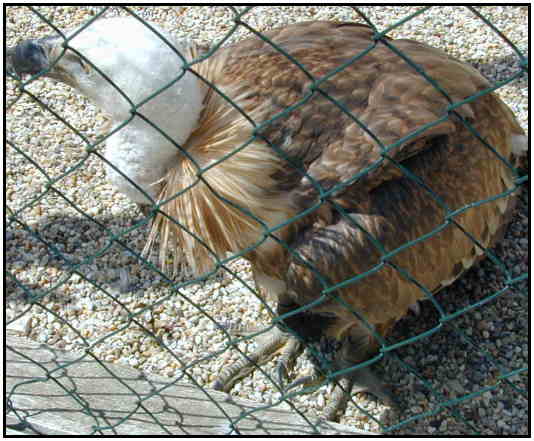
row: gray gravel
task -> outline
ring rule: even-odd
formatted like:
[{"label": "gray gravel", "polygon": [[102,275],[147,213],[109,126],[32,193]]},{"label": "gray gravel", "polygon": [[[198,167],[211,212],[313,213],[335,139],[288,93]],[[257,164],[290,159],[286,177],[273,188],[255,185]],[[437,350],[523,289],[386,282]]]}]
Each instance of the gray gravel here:
[{"label": "gray gravel", "polygon": [[[101,360],[126,364],[177,379],[186,364],[199,383],[208,387],[222,367],[240,357],[236,350],[225,350],[219,357],[203,360],[209,353],[226,348],[227,337],[206,314],[218,322],[268,323],[268,314],[255,297],[249,294],[240,281],[225,276],[183,288],[178,295],[170,291],[162,279],[119,244],[110,242],[104,229],[117,234],[141,219],[135,207],[107,183],[101,161],[93,154],[85,161],[84,141],[25,95],[19,98],[14,80],[7,83],[6,150],[6,197],[8,209],[17,213],[18,221],[7,225],[5,265],[9,275],[6,284],[6,309],[8,330],[74,352],[85,350],[88,345]],[[390,426],[407,421],[392,432],[396,434],[423,435],[528,435],[528,372],[523,372],[502,380],[509,373],[529,365],[528,279],[511,286],[499,296],[441,325],[440,331],[399,349],[378,368],[392,384],[403,407],[398,415],[368,395],[359,394],[354,398],[374,418],[369,418],[351,404],[341,422],[365,430],[378,430],[377,419]],[[464,7],[435,7],[390,32],[390,36],[414,38],[445,49],[452,55],[476,66],[493,81],[500,81],[519,69],[513,50]],[[132,7],[141,17],[158,22],[176,34],[207,43],[219,40],[232,28],[232,12],[226,7]],[[98,110],[67,87],[40,79],[26,88],[70,122],[90,141],[95,142],[106,122]],[[436,297],[446,313],[453,313],[481,301],[505,286],[503,273],[488,258]],[[358,20],[356,13],[349,7],[258,7],[242,18],[260,31],[284,24],[312,19]],[[494,251],[514,277],[528,273],[528,190],[527,185],[505,239]],[[528,55],[528,6],[491,6],[478,9],[523,52]],[[6,44],[13,45],[17,40],[51,34],[51,28],[26,7],[10,6],[6,7]],[[411,315],[399,322],[389,340],[395,342],[431,329],[439,325],[439,314],[431,304],[423,303],[419,317]],[[41,6],[36,8],[62,30],[86,21],[100,10],[100,6]],[[523,128],[528,129],[528,84],[526,78],[503,87],[497,91],[516,114]],[[277,402],[277,396],[268,379],[258,372],[235,387],[231,393],[264,403]],[[361,7],[380,30],[422,7]],[[319,415],[331,388],[327,385],[311,395],[294,398],[294,405],[311,415]],[[148,230],[142,226],[123,235],[122,242],[138,253],[143,247]],[[144,333],[141,327],[128,321],[129,312],[164,341],[165,348]],[[231,265],[249,285],[253,286],[246,261],[236,261]],[[497,387],[443,409],[439,403],[478,392],[497,383]],[[45,173],[53,180],[61,195],[47,190]],[[26,227],[36,232],[58,252],[46,247]],[[252,350],[254,342],[241,342],[241,350]],[[241,38],[247,32],[241,28],[231,39]],[[117,8],[112,8],[106,15],[125,14]],[[308,362],[300,359],[296,368],[304,370]],[[27,296],[19,285],[24,285],[31,293]],[[272,374],[273,362],[265,369]],[[77,264],[78,275],[70,269]],[[436,391],[431,394],[424,383]]]}]

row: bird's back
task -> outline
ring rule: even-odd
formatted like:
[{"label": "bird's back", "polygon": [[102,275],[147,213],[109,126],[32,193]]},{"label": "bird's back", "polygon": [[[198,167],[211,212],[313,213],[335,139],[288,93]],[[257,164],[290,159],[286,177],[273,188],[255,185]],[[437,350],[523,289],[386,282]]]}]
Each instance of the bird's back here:
[{"label": "bird's back", "polygon": [[[290,264],[287,278],[300,305],[314,301],[324,286],[302,259],[312,264],[331,283],[338,283],[375,268],[369,276],[340,290],[344,299],[375,323],[401,318],[411,303],[424,296],[424,292],[405,276],[409,274],[432,292],[451,283],[483,253],[482,248],[492,245],[512,205],[506,198],[478,205],[455,215],[455,210],[502,193],[513,187],[512,171],[498,156],[512,161],[513,138],[523,133],[508,108],[492,92],[460,105],[455,104],[487,88],[489,84],[475,69],[421,43],[405,40],[373,41],[373,31],[364,25],[326,22],[309,22],[264,33],[271,44],[255,36],[230,47],[218,56],[227,58],[216,85],[223,88],[239,84],[234,96],[245,111],[250,110],[258,124],[273,120],[255,133],[271,144],[284,165],[275,174],[278,192],[289,192],[295,212],[301,212],[326,199],[321,207],[295,223],[288,237],[293,253],[285,253]],[[279,263],[257,253],[251,256],[264,273],[279,274]],[[382,255],[427,234],[427,238],[383,260]],[[330,302],[326,302],[316,310],[339,309]],[[405,176],[406,169],[419,178],[423,185]],[[384,157],[382,149],[396,143]],[[406,275],[401,275],[395,267],[403,268]],[[418,129],[428,124],[427,129],[417,134]],[[398,142],[401,138],[414,134],[411,138]]]},{"label": "bird's back", "polygon": [[[263,33],[270,43],[254,36],[222,51],[218,56],[227,58],[217,82],[218,87],[239,83],[239,103],[245,110],[263,108],[256,118],[258,124],[273,119],[259,132],[326,189],[355,175],[381,158],[377,139],[386,147],[429,123],[433,124],[422,133],[392,149],[390,155],[399,162],[425,149],[426,140],[435,136],[453,134],[467,129],[456,116],[460,116],[468,121],[484,121],[491,127],[492,121],[500,120],[505,132],[521,134],[521,130],[510,113],[499,108],[494,114],[485,110],[489,107],[472,103],[450,106],[489,87],[488,81],[473,68],[448,56],[444,52],[415,41],[386,39],[387,44],[373,40],[373,31],[364,24],[320,22],[302,23]],[[382,182],[402,175],[402,171],[385,161],[380,166],[358,179],[357,192],[375,187]],[[305,205],[317,195],[306,178],[288,168],[289,175],[280,177],[280,184],[292,189],[300,187],[294,194],[306,199],[299,202]],[[496,147],[503,149],[502,154],[508,158],[510,145],[505,144]],[[405,58],[395,53],[396,48]]]}]

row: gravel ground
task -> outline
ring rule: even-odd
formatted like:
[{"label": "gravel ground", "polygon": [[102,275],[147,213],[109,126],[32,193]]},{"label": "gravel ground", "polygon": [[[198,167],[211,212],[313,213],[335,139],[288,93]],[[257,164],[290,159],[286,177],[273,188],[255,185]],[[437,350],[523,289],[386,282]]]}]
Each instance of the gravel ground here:
[{"label": "gravel ground", "polygon": [[[205,361],[207,354],[227,348],[227,336],[214,324],[238,321],[251,324],[268,323],[268,313],[239,281],[227,276],[188,286],[172,293],[164,280],[120,244],[110,241],[108,232],[120,233],[141,219],[136,207],[107,183],[101,161],[93,154],[86,159],[83,140],[26,95],[18,98],[15,81],[7,81],[6,195],[8,212],[16,212],[17,222],[9,222],[6,233],[6,311],[9,330],[75,353],[88,347],[102,360],[124,364],[177,379],[185,365],[200,385],[209,385],[223,366],[239,358],[237,350],[229,349]],[[512,286],[501,295],[447,322],[438,332],[394,352],[401,362],[390,356],[379,368],[393,385],[404,410],[397,415],[370,396],[361,394],[355,397],[371,418],[351,404],[340,422],[366,430],[378,430],[377,419],[390,426],[406,421],[392,432],[396,434],[468,435],[478,432],[485,435],[528,435],[528,376],[525,371],[500,381],[498,377],[528,366],[528,278]],[[513,50],[465,7],[434,7],[388,33],[392,36],[414,38],[446,50],[452,55],[476,66],[494,82],[506,78],[519,69]],[[232,12],[224,7],[165,7],[131,7],[141,17],[157,22],[177,34],[206,43],[219,40],[232,28]],[[65,86],[39,79],[26,88],[65,119],[91,142],[96,140],[106,121],[96,108]],[[504,287],[504,274],[487,258],[436,298],[447,312],[454,312],[487,298]],[[257,7],[243,19],[260,31],[284,24],[313,19],[358,20],[356,13],[349,7]],[[527,185],[504,241],[493,251],[514,277],[528,273],[528,190]],[[477,8],[526,55],[528,51],[528,6],[496,6]],[[50,27],[26,7],[7,6],[6,41],[9,47],[21,39],[52,34]],[[410,315],[398,323],[391,338],[392,343],[436,327],[440,316],[431,304],[422,304],[419,317]],[[62,30],[85,22],[102,7],[56,6],[36,8]],[[528,122],[528,90],[526,78],[503,87],[497,92],[516,114],[526,131]],[[264,375],[258,372],[235,387],[231,393],[264,403],[277,402],[277,395]],[[422,7],[361,7],[380,30]],[[310,395],[296,397],[292,403],[310,415],[319,415],[331,388],[327,385]],[[142,226],[120,236],[132,251],[142,250],[148,229]],[[446,408],[436,404],[477,392],[498,383],[497,387]],[[253,286],[246,261],[235,261],[232,266],[249,285]],[[164,348],[142,330],[143,325],[164,340]],[[255,343],[244,341],[239,348],[250,351]],[[55,191],[47,191],[48,179],[55,180]],[[106,15],[125,14],[114,6]],[[307,366],[307,360],[298,360],[298,370]],[[230,41],[246,34],[241,28]],[[274,363],[269,363],[265,371],[273,372]],[[23,284],[31,292],[28,297],[21,288]],[[129,321],[129,314],[134,314],[138,323]],[[436,393],[430,393],[425,384],[432,387]],[[37,233],[50,247],[36,238]]]}]

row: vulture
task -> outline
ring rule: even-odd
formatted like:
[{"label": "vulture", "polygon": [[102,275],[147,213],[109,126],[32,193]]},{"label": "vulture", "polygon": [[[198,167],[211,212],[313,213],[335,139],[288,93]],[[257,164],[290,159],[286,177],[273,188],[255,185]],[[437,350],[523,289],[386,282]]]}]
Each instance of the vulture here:
[{"label": "vulture", "polygon": [[377,356],[392,326],[424,300],[455,281],[501,238],[519,191],[515,184],[518,162],[527,149],[527,138],[509,108],[489,89],[491,85],[475,68],[423,43],[406,39],[376,38],[371,27],[351,22],[308,21],[261,33],[227,46],[206,46],[178,39],[156,25],[132,17],[100,19],[64,34],[23,41],[7,51],[7,70],[18,77],[47,77],[65,83],[90,99],[108,115],[111,124],[105,155],[110,183],[153,217],[147,247],[159,240],[161,260],[169,253],[185,258],[197,275],[207,274],[228,262],[228,253],[248,259],[260,295],[276,303],[272,324],[253,353],[222,371],[214,386],[227,392],[253,369],[279,355],[279,380],[289,383],[295,361],[307,347],[315,369],[295,377],[288,387],[309,386],[332,380],[335,385],[324,412],[330,420],[342,413],[352,392],[366,391],[393,405],[396,399],[366,361]]}]

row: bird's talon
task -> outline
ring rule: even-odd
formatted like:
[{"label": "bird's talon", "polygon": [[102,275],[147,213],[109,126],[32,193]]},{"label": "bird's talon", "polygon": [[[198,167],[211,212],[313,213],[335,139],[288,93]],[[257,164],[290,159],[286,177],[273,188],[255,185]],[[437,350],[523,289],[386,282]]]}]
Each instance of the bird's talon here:
[{"label": "bird's talon", "polygon": [[311,374],[302,376],[298,378],[287,386],[285,389],[287,391],[294,389],[300,386],[305,389],[312,387],[317,386],[323,381],[324,377],[316,371]]},{"label": "bird's talon", "polygon": [[352,378],[353,384],[351,385],[352,393],[365,392],[373,395],[386,406],[394,408],[398,408],[399,406],[393,394],[393,385],[384,383],[374,374],[370,367],[365,367],[354,372]]},{"label": "bird's talon", "polygon": [[295,357],[295,352],[299,353],[300,349],[300,344],[295,343],[296,338],[284,333],[276,327],[263,334],[256,350],[245,359],[240,360],[223,370],[213,385],[214,388],[228,392],[236,383],[244,378],[258,367],[266,363],[281,351],[282,355],[281,363],[284,367],[279,369],[278,374],[280,378],[280,369],[286,369],[291,366]]},{"label": "bird's talon", "polygon": [[277,371],[277,379],[281,387],[285,384],[288,378],[288,372],[286,364],[281,361],[277,363],[276,373]]}]

